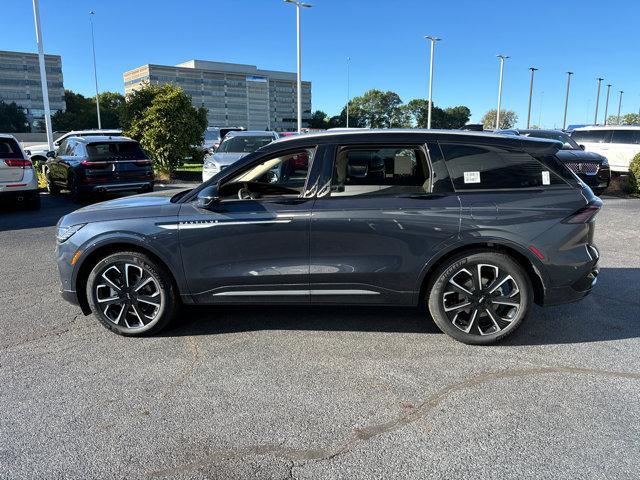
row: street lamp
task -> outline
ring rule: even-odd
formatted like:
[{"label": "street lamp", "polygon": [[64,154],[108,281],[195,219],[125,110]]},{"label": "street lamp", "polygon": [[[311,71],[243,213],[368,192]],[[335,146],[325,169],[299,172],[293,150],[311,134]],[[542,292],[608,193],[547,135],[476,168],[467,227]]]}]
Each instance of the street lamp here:
[{"label": "street lamp", "polygon": [[47,135],[48,149],[50,151],[54,150],[50,107],[46,71],[44,52],[41,27],[40,23],[39,6],[38,0],[33,0],[33,4],[35,28],[38,51],[39,65],[43,103],[45,114],[45,127]]},{"label": "street lamp", "polygon": [[96,96],[97,117],[98,123],[98,129],[101,129],[101,120],[99,100],[98,89],[97,71],[96,66],[95,43],[94,36],[93,15],[95,15],[95,11],[90,11],[89,16],[91,28],[92,47],[93,55],[94,78],[95,82]]},{"label": "street lamp", "polygon": [[619,102],[617,118],[617,124],[620,125],[621,106],[622,102],[622,96],[624,92],[621,89],[619,92]]},{"label": "street lamp", "polygon": [[504,55],[500,54],[496,56],[500,61],[500,69],[499,80],[498,97],[496,117],[496,130],[499,130],[500,120],[501,97],[502,95],[503,73],[504,69],[504,61],[511,57]]},{"label": "street lamp", "polygon": [[604,123],[605,127],[607,125],[608,105],[610,93],[611,84],[608,84],[606,85],[607,89],[605,105]]},{"label": "street lamp", "polygon": [[350,92],[350,57],[347,57],[347,94],[346,115],[346,128],[349,128],[349,114]]},{"label": "street lamp", "polygon": [[531,71],[530,86],[529,99],[528,106],[527,127],[525,128],[529,129],[530,127],[531,108],[532,104],[532,93],[533,91],[534,73],[539,69],[534,67],[530,67],[529,70]]},{"label": "street lamp", "polygon": [[604,79],[600,77],[597,78],[598,83],[596,101],[595,108],[594,125],[598,124],[597,120],[598,116],[599,98],[600,93],[601,83]]},{"label": "street lamp", "polygon": [[300,15],[301,7],[308,8],[312,8],[311,4],[301,2],[298,0],[284,0],[285,2],[296,6],[296,23],[297,45],[297,130],[299,134],[302,129],[302,95],[301,67],[302,69],[301,60],[301,32]]},{"label": "street lamp", "polygon": [[430,57],[429,78],[428,101],[428,110],[427,129],[431,129],[432,109],[432,95],[433,73],[433,67],[434,57],[435,43],[441,40],[440,38],[433,36],[426,36],[423,38],[430,40]]},{"label": "street lamp", "polygon": [[570,83],[571,77],[574,73],[570,71],[567,72],[567,85],[566,89],[565,106],[564,113],[563,126],[563,130],[566,129],[567,117],[568,104],[570,88]]}]

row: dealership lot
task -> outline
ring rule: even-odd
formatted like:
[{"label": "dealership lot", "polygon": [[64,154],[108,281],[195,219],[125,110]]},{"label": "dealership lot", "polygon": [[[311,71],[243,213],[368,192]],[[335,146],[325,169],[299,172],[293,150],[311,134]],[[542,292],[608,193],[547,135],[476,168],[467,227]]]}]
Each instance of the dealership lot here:
[{"label": "dealership lot", "polygon": [[516,334],[495,347],[471,347],[450,340],[417,310],[329,307],[184,309],[180,323],[156,337],[135,339],[115,336],[59,298],[53,251],[55,222],[76,207],[65,198],[44,196],[42,212],[0,211],[0,239],[3,273],[0,277],[0,439],[0,478],[356,478],[520,478],[525,475],[550,478],[636,478],[640,467],[640,249],[640,201],[607,197],[597,221],[596,239],[602,255],[599,281],[594,293],[579,304],[537,309]]}]

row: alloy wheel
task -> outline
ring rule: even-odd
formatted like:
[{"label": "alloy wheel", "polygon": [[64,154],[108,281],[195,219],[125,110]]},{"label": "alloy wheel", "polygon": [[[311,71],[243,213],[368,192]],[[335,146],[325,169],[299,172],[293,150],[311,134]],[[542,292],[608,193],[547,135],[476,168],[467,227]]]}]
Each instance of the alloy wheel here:
[{"label": "alloy wheel", "polygon": [[448,320],[458,329],[465,333],[484,336],[497,333],[508,327],[516,318],[522,307],[521,290],[514,278],[507,272],[492,264],[480,263],[475,265],[462,268],[451,275],[444,289],[441,301]]},{"label": "alloy wheel", "polygon": [[119,327],[134,330],[147,329],[157,322],[163,309],[164,295],[157,279],[148,271],[135,263],[118,262],[106,266],[101,272],[95,285],[95,297],[97,306],[108,320]]}]

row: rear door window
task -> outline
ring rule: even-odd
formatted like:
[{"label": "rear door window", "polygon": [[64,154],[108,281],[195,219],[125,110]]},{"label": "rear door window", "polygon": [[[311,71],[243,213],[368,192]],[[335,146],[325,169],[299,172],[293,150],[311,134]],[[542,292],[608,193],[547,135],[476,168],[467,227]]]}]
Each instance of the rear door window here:
[{"label": "rear door window", "polygon": [[0,158],[23,159],[23,156],[20,148],[16,141],[7,137],[6,139],[0,139]]},{"label": "rear door window", "polygon": [[98,161],[140,160],[147,159],[145,153],[137,142],[95,142],[87,145],[87,154],[91,160]]},{"label": "rear door window", "polygon": [[585,130],[581,131],[574,131],[571,136],[576,142],[581,143],[609,143],[611,140],[611,130]]},{"label": "rear door window", "polygon": [[636,144],[640,143],[640,132],[636,130],[614,130],[612,136],[611,143],[622,144]]},{"label": "rear door window", "polygon": [[484,145],[454,144],[440,144],[451,179],[456,190],[489,190],[539,188],[550,185],[567,185],[556,173],[532,156],[525,152],[508,150]]}]

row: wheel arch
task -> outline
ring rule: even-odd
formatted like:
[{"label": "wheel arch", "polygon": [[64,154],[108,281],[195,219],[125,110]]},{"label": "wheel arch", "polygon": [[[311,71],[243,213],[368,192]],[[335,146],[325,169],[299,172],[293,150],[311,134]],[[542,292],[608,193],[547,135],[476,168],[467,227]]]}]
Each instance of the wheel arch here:
[{"label": "wheel arch", "polygon": [[506,254],[518,263],[526,272],[532,284],[534,296],[534,302],[539,305],[543,304],[545,289],[545,280],[540,268],[532,258],[529,253],[514,245],[501,242],[486,241],[453,246],[439,253],[430,263],[426,265],[421,274],[419,291],[417,303],[419,303],[425,298],[427,291],[429,285],[437,268],[445,262],[451,257],[466,252],[482,250],[496,252]]},{"label": "wheel arch", "polygon": [[84,257],[81,264],[77,268],[74,281],[74,285],[79,305],[86,316],[91,313],[86,293],[86,283],[90,273],[94,266],[101,260],[107,256],[116,253],[129,251],[144,254],[156,262],[158,266],[165,270],[179,295],[179,297],[181,292],[176,273],[167,262],[162,259],[160,255],[156,253],[151,249],[134,241],[118,241],[101,244],[89,251]]}]

